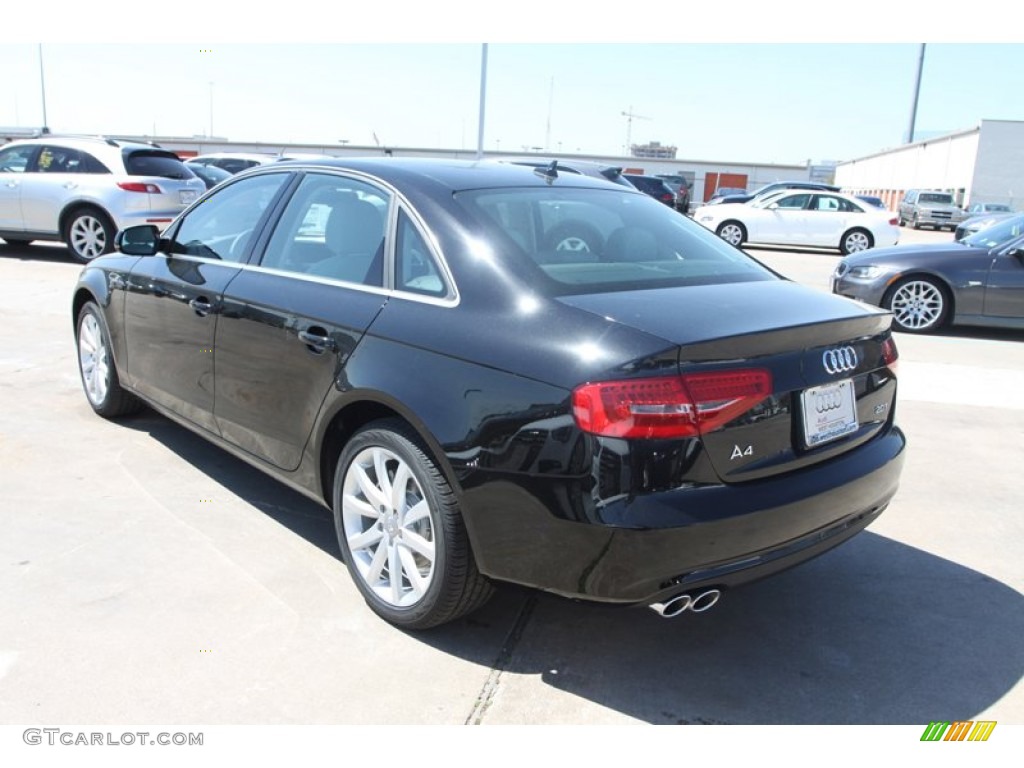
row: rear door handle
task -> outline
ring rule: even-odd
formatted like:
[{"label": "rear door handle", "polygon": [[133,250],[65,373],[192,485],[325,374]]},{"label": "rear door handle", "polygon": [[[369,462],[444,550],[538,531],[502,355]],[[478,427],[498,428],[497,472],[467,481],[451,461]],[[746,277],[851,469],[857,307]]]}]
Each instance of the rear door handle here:
[{"label": "rear door handle", "polygon": [[312,351],[318,354],[328,351],[333,351],[337,350],[337,345],[335,341],[328,336],[326,331],[320,327],[298,332],[298,338]]}]

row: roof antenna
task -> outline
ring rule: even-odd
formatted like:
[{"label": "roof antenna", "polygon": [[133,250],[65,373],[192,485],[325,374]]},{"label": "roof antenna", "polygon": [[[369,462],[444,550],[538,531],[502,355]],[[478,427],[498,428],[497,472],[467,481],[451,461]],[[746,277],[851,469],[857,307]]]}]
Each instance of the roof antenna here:
[{"label": "roof antenna", "polygon": [[557,159],[552,161],[549,166],[542,168],[540,167],[534,168],[534,173],[544,179],[548,185],[552,184],[554,180],[558,178]]}]

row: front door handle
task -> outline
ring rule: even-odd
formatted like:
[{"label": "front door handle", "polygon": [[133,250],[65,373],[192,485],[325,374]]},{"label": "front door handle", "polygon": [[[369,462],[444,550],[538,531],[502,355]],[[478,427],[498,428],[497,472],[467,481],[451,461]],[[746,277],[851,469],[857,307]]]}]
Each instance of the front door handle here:
[{"label": "front door handle", "polygon": [[215,312],[215,307],[213,303],[209,301],[206,297],[200,296],[189,301],[189,306],[200,316],[206,316],[211,313]]}]

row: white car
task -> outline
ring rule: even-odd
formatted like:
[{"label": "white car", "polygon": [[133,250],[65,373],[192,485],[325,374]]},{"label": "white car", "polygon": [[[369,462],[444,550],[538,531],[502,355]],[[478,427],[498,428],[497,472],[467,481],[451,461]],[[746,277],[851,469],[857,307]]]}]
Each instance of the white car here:
[{"label": "white car", "polygon": [[738,248],[746,243],[836,248],[846,255],[874,247],[896,245],[900,232],[896,215],[845,194],[818,190],[792,189],[746,203],[726,204],[699,207],[694,214],[693,219]]}]

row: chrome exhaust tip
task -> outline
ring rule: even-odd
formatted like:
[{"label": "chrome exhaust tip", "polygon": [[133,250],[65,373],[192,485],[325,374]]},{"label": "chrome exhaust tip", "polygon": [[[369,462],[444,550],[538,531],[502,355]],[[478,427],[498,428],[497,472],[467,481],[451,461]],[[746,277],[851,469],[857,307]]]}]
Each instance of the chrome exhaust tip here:
[{"label": "chrome exhaust tip", "polygon": [[689,606],[690,610],[695,613],[700,613],[709,610],[717,603],[721,596],[721,591],[717,589],[710,589],[693,598]]},{"label": "chrome exhaust tip", "polygon": [[694,597],[685,593],[673,597],[663,602],[653,603],[647,606],[663,618],[674,618],[689,610],[695,613],[702,613],[712,608],[719,600],[722,594],[720,589],[709,589]]},{"label": "chrome exhaust tip", "polygon": [[684,593],[676,596],[662,603],[652,603],[649,607],[663,618],[673,618],[685,612],[691,605],[691,599],[690,595]]}]

